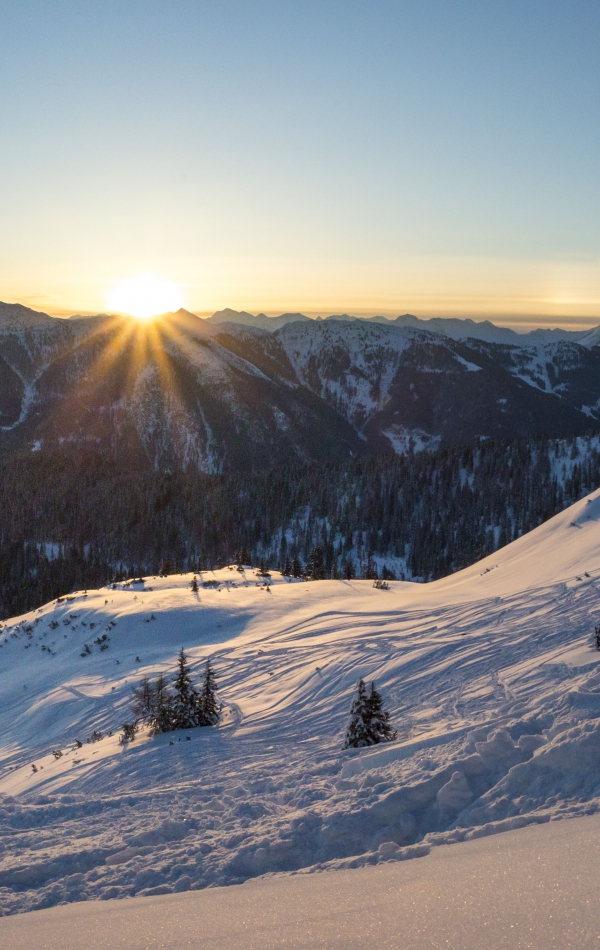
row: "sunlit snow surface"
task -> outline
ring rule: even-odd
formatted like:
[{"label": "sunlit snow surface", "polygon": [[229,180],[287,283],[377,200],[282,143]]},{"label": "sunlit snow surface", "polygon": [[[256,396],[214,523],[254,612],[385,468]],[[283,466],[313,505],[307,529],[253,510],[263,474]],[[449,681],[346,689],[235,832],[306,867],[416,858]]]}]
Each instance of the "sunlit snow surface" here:
[{"label": "sunlit snow surface", "polygon": [[[5,914],[84,899],[163,894],[243,881],[270,872],[351,867],[422,856],[434,846],[567,815],[592,814],[600,804],[600,655],[591,648],[592,627],[600,621],[600,495],[599,491],[513,544],[459,574],[425,586],[394,582],[386,592],[365,581],[296,582],[273,575],[267,584],[249,569],[199,575],[200,593],[190,591],[191,575],[146,579],[144,583],[81,593],[5,624],[0,632],[0,751],[0,907]],[[151,738],[142,733],[127,748],[118,744],[119,725],[130,716],[131,687],[143,676],[172,671],[181,645],[189,652],[198,679],[207,655],[214,661],[225,711],[221,727]],[[341,751],[349,706],[357,677],[377,680],[399,733],[396,743],[358,753]],[[86,742],[95,729],[106,735],[99,742]],[[108,650],[94,642],[107,635]]]},{"label": "sunlit snow surface", "polygon": [[317,874],[279,875],[248,882],[243,886],[122,901],[80,903],[0,920],[0,942],[11,950],[104,950],[108,947],[130,950],[188,950],[191,946],[211,950],[359,950],[372,946],[382,950],[493,950],[590,950],[597,947],[600,936],[596,882],[600,874],[600,815],[544,825],[433,850],[424,861],[387,862],[377,867]]}]

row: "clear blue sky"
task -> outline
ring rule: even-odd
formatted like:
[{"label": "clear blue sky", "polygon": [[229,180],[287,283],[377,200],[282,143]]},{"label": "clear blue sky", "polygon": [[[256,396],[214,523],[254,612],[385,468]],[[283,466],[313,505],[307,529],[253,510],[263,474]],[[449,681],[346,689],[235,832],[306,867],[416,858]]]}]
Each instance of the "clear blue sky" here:
[{"label": "clear blue sky", "polygon": [[325,312],[343,307],[357,311],[533,315],[600,317],[600,3],[596,0],[512,0],[375,2],[199,2],[192,0],[0,1],[0,299],[20,299],[44,309],[101,309],[110,282],[145,269],[181,283],[189,307],[202,311],[225,305],[272,310],[293,306]]}]

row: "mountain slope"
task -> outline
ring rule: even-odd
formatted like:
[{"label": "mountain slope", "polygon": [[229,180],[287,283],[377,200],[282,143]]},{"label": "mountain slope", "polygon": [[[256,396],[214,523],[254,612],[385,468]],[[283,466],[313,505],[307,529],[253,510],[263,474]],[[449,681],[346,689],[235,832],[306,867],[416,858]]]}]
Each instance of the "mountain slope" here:
[{"label": "mountain slope", "polygon": [[209,473],[275,463],[280,459],[334,458],[361,451],[360,439],[345,420],[291,380],[270,379],[252,362],[221,345],[195,316],[181,311],[149,326],[118,318],[102,318],[61,324],[35,353],[28,338],[11,336],[7,341],[13,352],[12,365],[7,364],[6,375],[20,362],[26,365],[31,388],[23,419],[24,390],[17,377],[6,379],[3,416],[6,448],[40,444],[53,445],[65,440],[81,444],[91,441],[104,446],[108,452],[160,468],[195,466]]},{"label": "mountain slope", "polygon": [[[600,348],[590,351],[574,344],[556,344],[538,348],[507,347],[473,341],[463,342],[413,328],[351,322],[325,321],[314,324],[292,324],[275,333],[301,382],[332,405],[368,438],[373,449],[389,445],[401,452],[411,441],[427,446],[457,444],[482,436],[497,438],[525,437],[532,432],[547,436],[574,434],[600,418]],[[547,387],[542,377],[552,377]]]},{"label": "mountain slope", "polygon": [[[590,634],[600,618],[600,491],[467,571],[427,585],[392,583],[386,592],[359,581],[292,582],[275,574],[270,580],[228,569],[200,577],[200,594],[190,591],[190,575],[148,579],[76,594],[2,626],[0,687],[11,717],[0,722],[0,744],[4,751],[0,796],[0,816],[9,833],[0,861],[0,900],[5,911],[44,906],[63,900],[157,893],[236,882],[264,873],[312,866],[349,867],[426,853],[433,846],[557,817],[592,813],[600,808],[600,654],[591,647]],[[144,731],[126,747],[114,735],[128,715],[130,688],[141,676],[172,672],[180,646],[189,651],[196,678],[209,654],[217,671],[225,710],[221,727],[151,738]],[[399,734],[397,742],[356,753],[342,752],[345,724],[357,677],[377,680]],[[95,729],[105,737],[87,743]]]},{"label": "mountain slope", "polygon": [[44,450],[69,442],[74,451],[92,442],[111,456],[153,468],[171,469],[193,466],[210,473],[272,467],[276,462],[340,460],[365,452],[396,453],[468,443],[481,438],[506,439],[564,438],[581,435],[600,426],[600,346],[566,341],[510,344],[452,337],[448,334],[398,323],[339,319],[298,321],[298,314],[283,314],[274,330],[239,323],[240,315],[226,310],[207,321],[183,310],[146,322],[103,315],[61,321],[18,307],[17,316],[0,322],[0,452]]},{"label": "mountain slope", "polygon": [[35,327],[49,327],[55,325],[55,319],[44,313],[36,311],[19,304],[11,304],[0,302],[0,330],[12,329],[13,330]]}]

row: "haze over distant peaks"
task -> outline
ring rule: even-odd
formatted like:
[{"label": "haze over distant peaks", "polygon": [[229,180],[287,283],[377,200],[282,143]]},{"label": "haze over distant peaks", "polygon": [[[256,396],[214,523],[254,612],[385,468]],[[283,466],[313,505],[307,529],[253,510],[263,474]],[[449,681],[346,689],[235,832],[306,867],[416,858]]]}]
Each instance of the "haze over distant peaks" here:
[{"label": "haze over distant peaks", "polygon": [[[393,319],[379,314],[371,317],[357,316],[344,313],[315,318],[317,322],[330,321],[355,322],[411,327],[441,334],[455,340],[477,339],[485,342],[516,346],[525,346],[563,341],[578,342],[588,347],[600,343],[600,326],[589,330],[571,331],[560,328],[540,328],[521,334],[512,329],[497,326],[488,320],[478,321],[468,318],[434,317],[425,319],[406,312]],[[268,317],[263,313],[253,315],[245,311],[238,312],[228,307],[215,313],[206,321],[213,324],[233,323],[273,332],[290,323],[311,321],[309,317],[301,313],[285,313],[275,317]]]},{"label": "haze over distant peaks", "polygon": [[257,315],[253,315],[245,311],[239,312],[229,308],[215,312],[211,317],[207,318],[207,322],[213,324],[218,325],[224,323],[234,323],[270,331],[274,331],[289,323],[305,321],[311,320],[310,318],[300,313],[285,313],[275,317],[269,317],[262,312]]}]

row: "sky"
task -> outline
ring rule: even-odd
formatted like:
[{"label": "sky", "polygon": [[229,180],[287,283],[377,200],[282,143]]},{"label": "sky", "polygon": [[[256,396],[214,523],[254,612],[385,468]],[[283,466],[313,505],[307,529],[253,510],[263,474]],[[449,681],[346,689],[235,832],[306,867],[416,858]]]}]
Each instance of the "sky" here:
[{"label": "sky", "polygon": [[63,0],[59,3],[0,0],[0,300],[20,302],[56,315],[102,311],[115,282],[144,271],[177,283],[187,308],[203,314],[225,307],[275,313],[292,309],[314,314],[339,312],[490,317],[503,324],[582,326],[600,323],[600,4],[595,0],[393,0],[294,0],[212,0]]}]

